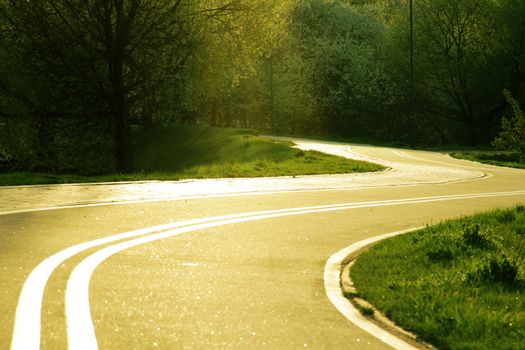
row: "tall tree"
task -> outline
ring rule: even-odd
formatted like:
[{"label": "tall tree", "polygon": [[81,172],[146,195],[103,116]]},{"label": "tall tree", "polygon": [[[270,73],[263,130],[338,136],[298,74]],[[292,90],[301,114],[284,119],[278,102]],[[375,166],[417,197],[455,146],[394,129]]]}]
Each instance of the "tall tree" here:
[{"label": "tall tree", "polygon": [[90,123],[104,123],[113,131],[118,169],[125,172],[131,170],[131,147],[130,130],[131,118],[142,110],[147,97],[155,92],[164,81],[171,78],[191,49],[191,44],[184,41],[187,35],[183,19],[191,6],[183,6],[183,0],[98,0],[94,1],[54,0],[31,1],[9,0],[9,20],[13,43],[17,47],[19,56],[25,63],[26,75],[39,82],[26,92],[25,100],[33,109],[33,114],[44,114],[48,118],[70,118]]},{"label": "tall tree", "polygon": [[[520,40],[515,40],[519,23],[516,17],[511,15],[513,11],[519,13],[519,7],[513,0],[493,2],[479,0],[473,1],[445,0],[441,1],[420,0],[414,3],[416,36],[415,51],[419,117],[426,117],[425,126],[433,126],[442,136],[443,141],[469,140],[469,144],[476,145],[486,143],[493,138],[500,114],[505,105],[500,93],[509,82],[516,86],[516,75],[509,71],[509,67],[516,68],[521,57]],[[397,23],[406,28],[406,16]],[[406,42],[406,35],[399,39]],[[512,10],[508,6],[513,3]]]},{"label": "tall tree", "polygon": [[309,0],[301,3],[297,10],[294,34],[301,43],[304,58],[312,69],[308,73],[313,85],[313,98],[317,101],[318,111],[325,131],[350,136],[355,136],[363,134],[374,135],[378,132],[377,123],[390,104],[391,93],[389,77],[385,74],[384,67],[380,60],[380,44],[383,39],[383,26],[365,6],[349,4],[339,1],[328,2],[316,0]]}]

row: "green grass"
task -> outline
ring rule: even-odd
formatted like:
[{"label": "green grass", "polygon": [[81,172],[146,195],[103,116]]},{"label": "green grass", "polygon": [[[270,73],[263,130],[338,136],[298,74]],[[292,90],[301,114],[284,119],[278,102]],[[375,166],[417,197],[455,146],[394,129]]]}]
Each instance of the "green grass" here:
[{"label": "green grass", "polygon": [[291,143],[273,141],[267,138],[261,137],[249,130],[204,128],[179,126],[175,127],[153,129],[143,132],[137,133],[134,147],[133,174],[111,174],[99,176],[81,176],[58,174],[12,173],[0,174],[0,185],[21,185],[58,183],[123,181],[158,180],[175,180],[193,178],[254,177],[271,176],[288,176],[322,174],[333,174],[376,171],[384,170],[383,166],[360,161],[355,161],[311,151],[305,152],[293,148]]},{"label": "green grass", "polygon": [[523,349],[525,342],[525,206],[518,206],[513,210],[496,211],[454,221],[450,221],[415,232],[381,242],[359,257],[351,271],[351,276],[360,295],[402,327],[415,333],[420,339],[430,343],[441,349]]},{"label": "green grass", "polygon": [[492,165],[502,166],[516,168],[525,169],[525,163],[520,162],[519,154],[515,153],[504,152],[486,151],[464,151],[462,152],[452,152],[450,156],[460,159],[464,159]]}]

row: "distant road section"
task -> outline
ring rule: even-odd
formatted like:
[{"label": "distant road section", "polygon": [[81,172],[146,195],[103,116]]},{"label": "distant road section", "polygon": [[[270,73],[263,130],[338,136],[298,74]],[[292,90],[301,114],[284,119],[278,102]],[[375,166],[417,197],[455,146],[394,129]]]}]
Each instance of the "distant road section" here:
[{"label": "distant road section", "polygon": [[[153,201],[180,200],[198,198],[276,193],[287,192],[351,189],[355,188],[446,183],[481,178],[485,176],[485,172],[465,166],[454,166],[438,161],[419,159],[400,150],[301,140],[289,138],[285,140],[295,141],[297,148],[304,150],[313,150],[356,160],[363,160],[384,165],[389,169],[383,172],[334,175],[324,175],[266,178],[217,179],[207,180],[192,180],[148,182],[78,184],[0,187],[0,214],[35,210],[44,210],[59,207],[146,202]],[[381,158],[386,153],[394,160],[385,160]]]}]

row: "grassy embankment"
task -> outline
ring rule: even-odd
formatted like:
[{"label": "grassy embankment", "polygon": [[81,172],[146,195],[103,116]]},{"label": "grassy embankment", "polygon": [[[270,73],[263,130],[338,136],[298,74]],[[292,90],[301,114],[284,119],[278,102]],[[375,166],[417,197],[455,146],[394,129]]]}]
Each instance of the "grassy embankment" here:
[{"label": "grassy embankment", "polygon": [[517,206],[514,210],[496,211],[447,222],[418,231],[381,242],[359,257],[351,270],[351,276],[358,291],[358,296],[367,300],[399,325],[417,335],[420,339],[430,343],[441,349],[523,349],[525,342],[525,206]]},{"label": "grassy embankment", "polygon": [[132,174],[114,174],[95,176],[82,176],[62,174],[20,173],[10,173],[0,174],[0,185],[44,184],[55,183],[122,181],[161,180],[173,180],[193,178],[254,177],[271,176],[284,176],[364,172],[384,170],[383,166],[360,161],[355,161],[316,152],[305,152],[293,148],[291,143],[276,142],[256,135],[252,132],[245,130],[182,127],[155,129],[139,134],[135,145],[133,166],[135,170]]},{"label": "grassy embankment", "polygon": [[515,153],[504,152],[488,151],[464,151],[462,152],[452,152],[450,156],[460,159],[464,159],[492,165],[502,166],[516,168],[525,169],[525,163],[520,162],[519,154]]}]

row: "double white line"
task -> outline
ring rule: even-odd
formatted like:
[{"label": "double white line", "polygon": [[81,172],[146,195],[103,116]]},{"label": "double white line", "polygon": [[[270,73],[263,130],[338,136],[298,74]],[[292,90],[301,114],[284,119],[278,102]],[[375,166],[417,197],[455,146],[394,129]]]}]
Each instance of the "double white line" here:
[{"label": "double white line", "polygon": [[44,291],[48,280],[56,268],[68,259],[86,250],[108,245],[83,260],[73,271],[67,284],[65,306],[66,310],[68,345],[70,349],[97,349],[98,347],[90,310],[89,299],[89,283],[94,270],[104,261],[115,254],[130,248],[186,233],[231,224],[289,216],[372,207],[403,205],[458,200],[508,196],[520,196],[525,195],[525,189],[521,191],[452,195],[351,203],[272,210],[204,218],[184,221],[127,232],[79,244],[66,249],[53,255],[42,262],[31,272],[23,286],[18,302],[11,346],[11,350],[36,350],[40,349],[41,323],[41,313]]}]

